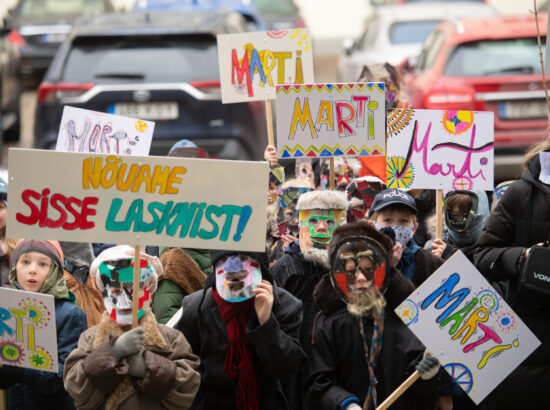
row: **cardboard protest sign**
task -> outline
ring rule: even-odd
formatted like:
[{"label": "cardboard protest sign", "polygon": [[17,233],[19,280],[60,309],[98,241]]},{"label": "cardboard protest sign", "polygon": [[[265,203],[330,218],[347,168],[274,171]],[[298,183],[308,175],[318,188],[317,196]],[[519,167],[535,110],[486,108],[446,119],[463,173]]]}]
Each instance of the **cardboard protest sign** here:
[{"label": "cardboard protest sign", "polygon": [[10,208],[8,212],[8,237],[58,240],[82,242],[102,242],[141,245],[159,245],[197,248],[263,251],[265,246],[267,187],[269,168],[266,162],[231,161],[166,157],[145,157],[61,152],[37,150],[9,149],[9,186]]},{"label": "cardboard protest sign", "polygon": [[5,288],[0,288],[0,364],[54,372],[58,372],[58,360],[55,313],[54,297],[50,295]]},{"label": "cardboard protest sign", "polygon": [[234,103],[239,102],[275,99],[275,86],[279,84],[298,84],[314,82],[312,40],[307,29],[294,29],[266,32],[227,34],[217,36],[222,99],[222,103]]},{"label": "cardboard protest sign", "polygon": [[477,405],[510,373],[539,346],[540,342],[468,260],[461,251],[457,251],[452,257],[426,280],[420,287],[395,309],[396,313],[410,329],[438,359],[445,369]]},{"label": "cardboard protest sign", "polygon": [[318,84],[277,86],[276,106],[277,110],[277,143],[278,155],[283,158],[384,155],[385,149],[385,102],[384,83],[351,83],[347,84]]},{"label": "cardboard protest sign", "polygon": [[492,112],[481,112],[449,110],[406,110],[396,109],[389,113],[387,119],[387,183],[389,188],[451,189],[460,190],[492,190],[494,183],[493,177],[494,169],[494,116]]},{"label": "cardboard protest sign", "polygon": [[142,120],[72,107],[65,105],[57,140],[56,151],[71,152],[109,153],[117,155],[135,155],[148,156],[153,136],[154,122]]}]

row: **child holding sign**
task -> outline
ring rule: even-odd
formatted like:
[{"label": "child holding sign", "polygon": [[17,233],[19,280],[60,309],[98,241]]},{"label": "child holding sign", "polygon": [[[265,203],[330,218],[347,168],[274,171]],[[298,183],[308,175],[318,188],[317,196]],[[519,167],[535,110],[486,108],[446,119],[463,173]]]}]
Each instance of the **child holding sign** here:
[{"label": "child holding sign", "polygon": [[132,321],[134,248],[122,244],[103,251],[92,263],[91,274],[95,277],[99,289],[106,294],[104,302],[107,311],[99,324],[87,330],[79,340],[78,346],[67,359],[64,376],[65,386],[79,408],[148,409],[187,409],[191,404],[199,386],[200,379],[197,370],[199,359],[193,354],[185,337],[178,331],[157,323],[152,312],[148,309],[152,295],[157,287],[158,275],[162,274],[162,267],[158,258],[142,253],[139,258],[139,327],[129,330]]},{"label": "child holding sign", "polygon": [[11,261],[11,269],[9,279],[13,287],[30,292],[37,292],[54,295],[55,301],[55,313],[59,369],[57,373],[36,370],[12,366],[3,366],[0,370],[0,388],[9,387],[7,391],[8,409],[75,409],[73,401],[64,389],[62,378],[65,360],[71,351],[76,348],[79,336],[87,327],[86,314],[74,304],[74,297],[67,289],[63,275],[63,253],[57,241],[20,240],[13,251]]}]

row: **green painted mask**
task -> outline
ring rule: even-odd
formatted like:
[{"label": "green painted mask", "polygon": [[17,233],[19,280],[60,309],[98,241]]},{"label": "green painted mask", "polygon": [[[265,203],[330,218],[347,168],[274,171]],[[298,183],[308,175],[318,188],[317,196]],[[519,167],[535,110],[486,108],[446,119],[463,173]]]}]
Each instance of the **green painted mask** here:
[{"label": "green painted mask", "polygon": [[343,210],[323,209],[314,209],[312,210],[302,210],[299,212],[300,220],[300,231],[303,232],[307,227],[310,239],[314,247],[321,248],[327,248],[332,236],[333,229],[340,224]]}]

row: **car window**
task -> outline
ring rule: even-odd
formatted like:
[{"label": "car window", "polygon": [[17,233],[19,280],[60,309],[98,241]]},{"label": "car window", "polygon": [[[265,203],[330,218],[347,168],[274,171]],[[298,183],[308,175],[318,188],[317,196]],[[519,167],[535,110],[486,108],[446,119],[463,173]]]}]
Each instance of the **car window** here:
[{"label": "car window", "polygon": [[217,48],[215,36],[200,36],[122,37],[104,37],[78,38],[74,40],[73,45],[67,57],[61,80],[67,82],[119,83],[124,82],[178,82],[218,80],[219,76]]},{"label": "car window", "polygon": [[428,37],[425,42],[424,47],[419,57],[418,63],[416,69],[418,71],[423,71],[428,69],[432,67],[435,61],[444,42],[445,38],[445,34],[441,31],[437,31],[431,33]]},{"label": "car window", "polygon": [[17,10],[17,14],[22,17],[40,17],[46,15],[72,15],[95,14],[99,14],[107,12],[106,5],[104,0],[24,0]]},{"label": "car window", "polygon": [[[541,73],[540,59],[538,46],[536,38],[523,38],[519,39],[493,40],[481,41],[461,44],[454,49],[449,58],[445,67],[444,74],[455,76],[475,76],[508,75],[536,74]],[[546,41],[545,38],[541,38],[543,49]]]},{"label": "car window", "polygon": [[366,25],[365,30],[362,35],[359,39],[357,45],[358,49],[365,50],[371,48],[377,38],[380,24],[379,19],[374,16],[367,21]]},{"label": "car window", "polygon": [[390,40],[392,44],[423,43],[426,38],[439,22],[440,21],[408,21],[406,22],[395,22],[390,28]]}]

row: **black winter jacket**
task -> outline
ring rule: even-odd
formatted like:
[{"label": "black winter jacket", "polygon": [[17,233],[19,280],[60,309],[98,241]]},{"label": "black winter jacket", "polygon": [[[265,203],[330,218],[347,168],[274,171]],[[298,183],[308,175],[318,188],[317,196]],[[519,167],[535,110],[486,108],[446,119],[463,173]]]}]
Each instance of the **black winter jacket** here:
[{"label": "black winter jacket", "polygon": [[529,408],[541,408],[542,403],[547,402],[547,391],[550,384],[550,321],[546,307],[542,309],[534,309],[515,296],[518,282],[518,276],[523,265],[522,252],[527,248],[550,239],[550,186],[539,182],[540,162],[538,154],[529,164],[522,177],[511,185],[492,213],[475,245],[474,261],[478,270],[491,281],[510,280],[510,294],[507,300],[515,311],[542,343],[491,395],[486,403],[496,409]]},{"label": "black winter jacket", "polygon": [[[306,383],[306,400],[310,409],[329,410],[340,410],[343,401],[351,397],[356,397],[362,405],[370,384],[367,365],[357,319],[348,312],[344,303],[336,293],[327,274],[315,289],[315,299],[323,311],[316,323],[311,355],[309,361],[309,376]],[[382,352],[375,369],[378,384],[377,391],[379,404],[401,384],[413,372],[425,349],[423,345],[393,312],[394,308],[414,290],[413,284],[396,271],[392,276],[386,297],[388,303],[384,324]],[[440,381],[439,376],[429,381],[419,380],[402,396],[392,405],[391,409],[433,409]],[[370,347],[372,339],[373,319],[363,318],[368,346]]]},{"label": "black winter jacket", "polygon": [[[293,373],[304,363],[305,355],[298,341],[298,332],[302,319],[302,303],[284,290],[274,285],[274,302],[271,315],[267,322],[260,326],[254,310],[250,312],[247,323],[247,334],[254,348],[254,370],[258,385],[259,410],[287,410],[287,404],[282,392],[280,379]],[[236,379],[230,379],[224,374],[225,348],[227,341],[227,331],[219,310],[213,298],[209,284],[213,280],[207,281],[205,290],[198,291],[183,298],[183,312],[182,317],[176,326],[185,335],[193,350],[200,358],[201,386],[190,409],[219,410],[236,410],[235,397]]]}]

